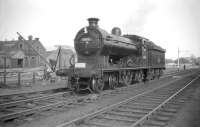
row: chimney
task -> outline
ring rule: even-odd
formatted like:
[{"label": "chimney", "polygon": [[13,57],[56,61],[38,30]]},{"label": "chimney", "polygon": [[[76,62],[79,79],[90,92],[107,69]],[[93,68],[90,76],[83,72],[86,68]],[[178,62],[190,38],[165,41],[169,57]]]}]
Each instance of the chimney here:
[{"label": "chimney", "polygon": [[94,27],[98,27],[98,23],[99,19],[97,18],[88,18],[89,26]]},{"label": "chimney", "polygon": [[35,38],[35,41],[39,41],[39,38]]},{"label": "chimney", "polygon": [[32,40],[33,36],[31,35],[29,35],[28,38],[28,40]]}]

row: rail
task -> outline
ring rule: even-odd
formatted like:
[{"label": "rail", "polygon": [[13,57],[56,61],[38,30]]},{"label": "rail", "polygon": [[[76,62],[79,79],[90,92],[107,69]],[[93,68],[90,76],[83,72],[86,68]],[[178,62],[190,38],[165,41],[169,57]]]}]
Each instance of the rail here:
[{"label": "rail", "polygon": [[3,107],[7,107],[13,105],[17,105],[15,104],[22,103],[32,101],[40,100],[41,99],[45,99],[53,97],[58,96],[69,93],[70,92],[60,92],[62,93],[58,93],[45,96],[32,98],[23,100],[16,101],[4,103],[0,104],[1,109]]},{"label": "rail", "polygon": [[133,127],[140,126],[141,122],[142,124],[144,120],[145,121],[147,119],[154,113],[159,109],[162,107],[173,98],[176,96],[186,88],[192,83],[199,78],[199,76],[197,77],[191,81],[185,86],[175,93],[170,97],[162,103],[155,108],[150,112],[143,117],[135,123],[129,127]]}]

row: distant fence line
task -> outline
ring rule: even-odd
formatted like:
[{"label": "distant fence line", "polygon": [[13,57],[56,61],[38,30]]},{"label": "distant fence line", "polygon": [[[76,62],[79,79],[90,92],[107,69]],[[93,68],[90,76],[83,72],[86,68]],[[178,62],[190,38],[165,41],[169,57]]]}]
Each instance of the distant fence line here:
[{"label": "distant fence line", "polygon": [[0,84],[6,85],[10,85],[21,86],[22,84],[26,84],[35,83],[35,82],[43,79],[43,75],[44,75],[43,73],[39,74],[38,73],[40,72],[31,71],[33,72],[6,72],[6,75],[5,72],[0,72]]}]

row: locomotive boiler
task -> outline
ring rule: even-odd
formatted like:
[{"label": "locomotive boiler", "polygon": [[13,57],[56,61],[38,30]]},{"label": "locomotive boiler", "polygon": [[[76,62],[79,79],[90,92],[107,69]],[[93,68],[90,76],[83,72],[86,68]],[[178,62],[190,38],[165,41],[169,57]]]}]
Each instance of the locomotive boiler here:
[{"label": "locomotive boiler", "polygon": [[99,27],[98,24],[99,19],[95,18],[88,18],[89,25],[79,30],[74,40],[74,46],[77,53],[77,63],[71,61],[72,65],[70,69],[68,69],[69,83],[71,88],[77,91],[88,89],[93,92],[99,92],[105,88],[113,89],[120,84],[129,85],[135,82],[139,82],[156,78],[161,76],[164,68],[165,70],[165,50],[152,42],[146,38],[135,35],[121,35],[121,30],[117,27],[113,28],[112,32],[109,33]]}]

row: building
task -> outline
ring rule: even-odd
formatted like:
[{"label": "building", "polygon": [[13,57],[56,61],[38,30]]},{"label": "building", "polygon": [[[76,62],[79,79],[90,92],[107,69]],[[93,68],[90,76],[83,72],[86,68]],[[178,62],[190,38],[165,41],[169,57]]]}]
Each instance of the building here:
[{"label": "building", "polygon": [[[41,57],[42,55],[42,57],[46,58],[46,50],[38,38],[33,39],[33,36],[30,35],[26,41],[23,41],[21,37],[18,37],[18,40],[6,41],[0,41],[0,67],[1,69],[4,65],[5,58],[6,56],[6,66],[9,68],[15,68],[32,67],[36,67],[44,65],[44,62]],[[41,54],[41,56],[40,56],[39,54]]]}]

